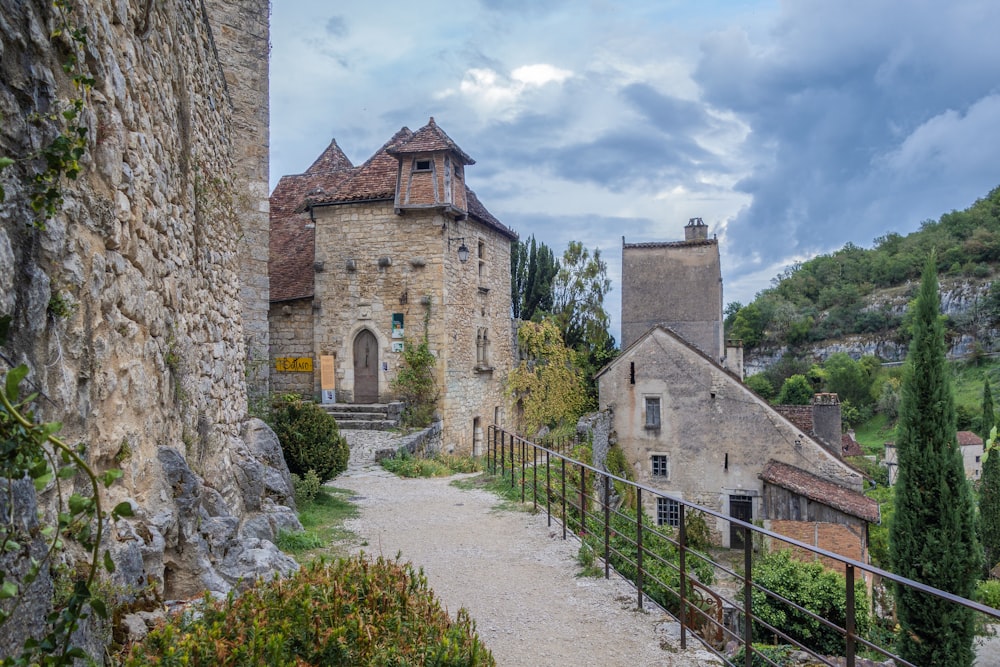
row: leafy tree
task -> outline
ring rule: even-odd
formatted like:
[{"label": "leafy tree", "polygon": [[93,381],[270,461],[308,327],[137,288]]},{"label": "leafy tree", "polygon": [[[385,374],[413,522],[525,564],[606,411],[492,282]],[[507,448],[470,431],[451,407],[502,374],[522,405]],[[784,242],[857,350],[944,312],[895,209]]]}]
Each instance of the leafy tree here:
[{"label": "leafy tree", "polygon": [[761,373],[757,373],[746,378],[745,381],[746,386],[765,399],[770,400],[774,398],[776,393],[774,388],[767,376]]},{"label": "leafy tree", "polygon": [[518,329],[519,351],[524,358],[508,377],[506,393],[520,406],[524,432],[534,435],[542,426],[554,426],[562,422],[574,421],[587,410],[588,401],[585,381],[581,371],[575,362],[576,353],[564,345],[559,329],[550,318],[540,322],[523,322]]},{"label": "leafy tree", "polygon": [[824,387],[827,391],[837,393],[842,401],[848,401],[857,408],[872,404],[871,386],[874,378],[868,366],[853,360],[847,353],[839,352],[831,355],[823,365],[825,371],[826,381]]},{"label": "leafy tree", "polygon": [[[916,304],[911,343],[905,367],[896,442],[899,466],[895,491],[895,513],[890,531],[890,558],[894,572],[965,598],[972,596],[982,561],[982,550],[978,540],[973,502],[956,439],[954,399],[946,367],[944,329],[939,316],[939,294],[934,253],[926,262]],[[907,587],[896,587],[900,656],[917,665],[971,665],[975,657],[972,645],[976,622],[972,610],[948,604]]]},{"label": "leafy tree", "polygon": [[804,375],[796,374],[787,379],[782,386],[777,399],[778,405],[809,405],[814,395],[813,388],[808,380]]}]

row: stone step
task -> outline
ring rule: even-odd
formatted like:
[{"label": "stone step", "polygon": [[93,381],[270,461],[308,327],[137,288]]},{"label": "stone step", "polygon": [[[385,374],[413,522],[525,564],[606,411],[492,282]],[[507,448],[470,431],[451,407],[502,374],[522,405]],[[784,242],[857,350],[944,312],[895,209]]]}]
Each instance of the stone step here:
[{"label": "stone step", "polygon": [[326,413],[333,417],[339,421],[346,420],[388,420],[387,412],[351,412],[335,410],[327,410]]},{"label": "stone step", "polygon": [[337,423],[339,430],[379,430],[381,431],[390,430],[399,426],[396,422],[389,420],[339,420],[338,418]]},{"label": "stone step", "polygon": [[389,408],[389,404],[360,404],[338,403],[320,404],[320,407],[328,411],[343,412],[376,412],[384,414],[388,412]]}]

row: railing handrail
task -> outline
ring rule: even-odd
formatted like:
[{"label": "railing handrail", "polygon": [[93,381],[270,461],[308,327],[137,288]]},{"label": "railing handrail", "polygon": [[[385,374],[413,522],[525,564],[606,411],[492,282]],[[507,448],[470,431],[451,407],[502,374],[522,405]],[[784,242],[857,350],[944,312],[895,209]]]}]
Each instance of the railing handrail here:
[{"label": "railing handrail", "polygon": [[[829,620],[815,615],[789,601],[792,606],[820,620],[843,636],[847,644],[848,665],[854,665],[854,654],[857,644],[896,660],[900,664],[910,664],[855,633],[854,614],[853,584],[856,570],[866,572],[901,586],[968,608],[994,620],[1000,620],[1000,610],[990,607],[865,563],[821,548],[724,514],[720,512],[677,497],[656,488],[624,478],[575,459],[554,449],[536,443],[494,424],[490,424],[488,428],[487,455],[492,451],[495,469],[499,436],[501,449],[509,439],[510,447],[510,463],[514,465],[514,444],[519,443],[521,450],[521,493],[523,502],[525,490],[525,467],[528,457],[525,448],[530,445],[533,449],[530,459],[533,467],[539,464],[538,451],[545,452],[544,463],[548,472],[552,457],[561,460],[563,491],[561,495],[563,514],[563,536],[566,537],[566,464],[580,470],[579,508],[570,501],[570,506],[575,510],[579,509],[582,532],[586,530],[587,519],[593,517],[586,508],[584,487],[588,471],[596,475],[591,486],[593,492],[602,487],[607,492],[609,480],[634,488],[637,497],[636,540],[627,539],[637,548],[637,563],[626,560],[630,566],[637,566],[637,579],[635,583],[639,594],[639,607],[642,608],[643,584],[642,556],[643,552],[642,531],[653,529],[654,533],[674,544],[678,549],[681,556],[689,551],[713,566],[743,579],[745,597],[749,598],[752,590],[759,590],[770,596],[781,596],[752,582],[750,559],[749,555],[752,550],[750,535],[760,535],[843,565],[849,587],[848,598],[850,602],[845,628]],[[745,537],[745,571],[743,575],[729,570],[723,565],[686,546],[682,527],[677,540],[656,530],[642,525],[642,496],[645,491],[655,497],[667,498],[679,504],[681,521],[689,508],[740,527]],[[681,574],[679,595],[682,625],[687,611],[683,581],[698,582],[693,572],[685,573],[682,564],[679,570]],[[759,623],[760,619],[753,613],[750,600],[745,599],[742,608],[736,607],[747,618]],[[537,503],[537,477],[532,477],[533,501]],[[748,649],[751,635],[748,625],[745,640]],[[706,647],[722,657],[712,646],[699,637]],[[604,519],[607,523],[607,497],[602,502],[605,506]],[[685,631],[681,632],[681,647],[685,647]],[[751,653],[756,651],[748,650],[746,665],[750,664]],[[548,504],[551,485],[545,488]],[[512,467],[511,485],[515,482]],[[603,485],[598,485],[601,478],[605,480]],[[547,478],[546,485],[552,482]],[[507,462],[502,459],[501,466]]]}]

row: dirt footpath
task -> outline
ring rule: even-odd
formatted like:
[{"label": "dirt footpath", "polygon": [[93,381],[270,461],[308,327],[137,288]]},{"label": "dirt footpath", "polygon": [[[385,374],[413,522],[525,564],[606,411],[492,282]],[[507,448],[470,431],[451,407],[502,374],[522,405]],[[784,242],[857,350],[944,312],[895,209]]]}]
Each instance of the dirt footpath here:
[{"label": "dirt footpath", "polygon": [[344,524],[366,544],[356,549],[391,558],[401,553],[403,559],[422,567],[435,594],[453,615],[465,606],[477,623],[478,633],[501,666],[553,666],[599,664],[611,667],[722,665],[720,661],[689,637],[687,651],[680,650],[678,625],[651,604],[639,612],[634,588],[613,574],[612,579],[576,577],[580,569],[575,559],[580,543],[574,538],[563,540],[560,525],[547,526],[545,513],[535,514],[497,509],[500,500],[488,491],[460,489],[450,484],[457,478],[404,480],[393,476],[371,462],[373,451],[393,445],[390,436],[378,432],[345,432],[352,447],[351,469],[332,483],[355,492],[360,516]]}]

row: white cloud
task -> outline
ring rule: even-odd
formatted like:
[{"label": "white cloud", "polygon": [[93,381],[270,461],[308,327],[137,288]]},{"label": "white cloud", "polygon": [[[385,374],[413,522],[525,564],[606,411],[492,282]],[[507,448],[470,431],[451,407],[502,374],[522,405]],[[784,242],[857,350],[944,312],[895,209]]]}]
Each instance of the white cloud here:
[{"label": "white cloud", "polygon": [[459,95],[482,116],[487,116],[494,120],[510,121],[517,117],[528,106],[525,99],[530,94],[550,84],[562,84],[573,76],[573,72],[550,64],[541,63],[516,67],[507,76],[489,68],[472,68],[468,69],[458,87],[446,89],[436,95],[437,100]]}]

